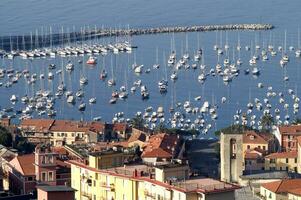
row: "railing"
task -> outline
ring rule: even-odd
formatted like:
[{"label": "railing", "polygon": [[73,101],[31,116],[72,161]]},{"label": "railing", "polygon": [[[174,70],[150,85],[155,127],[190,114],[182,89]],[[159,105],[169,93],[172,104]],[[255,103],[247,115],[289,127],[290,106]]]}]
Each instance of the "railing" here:
[{"label": "railing", "polygon": [[176,182],[178,183],[173,183],[174,186],[190,191],[193,190],[201,189],[207,191],[221,190],[230,188],[233,186],[225,183],[221,183],[209,185],[204,185],[196,183],[190,183],[180,182]]},{"label": "railing", "polygon": [[92,194],[85,191],[81,191],[81,196],[83,196],[89,199],[90,200],[92,200]]},{"label": "railing", "polygon": [[156,195],[155,194],[150,192],[147,190],[145,190],[144,193],[144,195],[152,199],[156,199]]}]

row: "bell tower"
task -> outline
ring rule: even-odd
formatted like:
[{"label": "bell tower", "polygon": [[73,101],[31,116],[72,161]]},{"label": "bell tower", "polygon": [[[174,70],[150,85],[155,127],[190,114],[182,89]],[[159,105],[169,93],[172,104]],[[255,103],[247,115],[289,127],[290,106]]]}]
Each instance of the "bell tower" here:
[{"label": "bell tower", "polygon": [[243,171],[243,151],[242,153],[243,145],[242,141],[243,139],[243,134],[227,134],[221,133],[220,140],[220,146],[221,168],[221,180],[227,182],[239,182],[240,178],[238,178],[242,175]]}]

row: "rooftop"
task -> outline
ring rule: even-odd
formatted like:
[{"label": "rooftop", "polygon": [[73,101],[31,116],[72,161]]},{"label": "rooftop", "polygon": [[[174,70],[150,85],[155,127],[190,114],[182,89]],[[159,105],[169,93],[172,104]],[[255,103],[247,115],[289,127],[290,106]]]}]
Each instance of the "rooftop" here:
[{"label": "rooftop", "polygon": [[283,134],[288,134],[301,135],[301,125],[288,125],[284,126],[280,126],[279,129],[280,133]]},{"label": "rooftop", "polygon": [[176,135],[168,134],[164,133],[160,133],[151,136],[143,151],[142,156],[143,157],[149,157],[166,158],[170,158],[173,156],[174,152],[180,141],[180,138]]},{"label": "rooftop", "polygon": [[39,189],[47,192],[71,192],[76,191],[76,190],[70,187],[66,186],[51,186],[45,185],[41,185],[36,187]]},{"label": "rooftop", "polygon": [[261,185],[263,187],[271,191],[271,192],[278,193],[286,193],[290,190],[301,188],[301,179],[283,179],[285,180],[271,182],[269,183],[265,183]]},{"label": "rooftop", "polygon": [[279,152],[270,154],[264,157],[270,159],[285,158],[297,158],[298,154],[297,151],[293,151],[289,152]]},{"label": "rooftop", "polygon": [[256,132],[252,130],[253,131],[246,131],[243,135],[243,143],[260,144],[268,144],[269,141],[272,137],[272,135],[267,133],[256,133]]}]

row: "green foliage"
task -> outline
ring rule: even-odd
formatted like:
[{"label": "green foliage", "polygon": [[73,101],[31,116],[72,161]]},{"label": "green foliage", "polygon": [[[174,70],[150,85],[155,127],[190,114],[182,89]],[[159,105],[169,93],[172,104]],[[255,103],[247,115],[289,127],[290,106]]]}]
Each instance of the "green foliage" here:
[{"label": "green foliage", "polygon": [[29,142],[24,138],[20,136],[17,136],[15,141],[14,148],[15,148],[20,152],[27,154],[28,153],[32,153],[34,151],[35,147],[33,144]]},{"label": "green foliage", "polygon": [[143,128],[145,124],[145,123],[144,119],[140,116],[135,116],[137,117],[132,118],[131,123],[132,127],[136,128],[140,129],[138,128]]},{"label": "green foliage", "polygon": [[270,132],[274,123],[274,119],[271,115],[267,114],[266,114],[262,116],[261,121],[262,131],[266,132]]},{"label": "green foliage", "polygon": [[4,127],[0,126],[0,144],[4,145],[2,146],[11,147],[12,145],[12,136],[10,132]]},{"label": "green foliage", "polygon": [[244,133],[244,131],[248,130],[252,130],[252,128],[247,126],[241,125],[231,125],[231,126],[221,129],[215,132],[215,135],[219,137],[221,133],[221,132],[225,134],[240,134]]}]

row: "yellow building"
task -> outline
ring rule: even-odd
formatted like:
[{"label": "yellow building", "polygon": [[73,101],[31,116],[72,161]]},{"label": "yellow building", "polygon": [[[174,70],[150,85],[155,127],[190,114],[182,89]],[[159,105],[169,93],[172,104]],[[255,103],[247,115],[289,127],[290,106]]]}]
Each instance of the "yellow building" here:
[{"label": "yellow building", "polygon": [[271,182],[262,184],[260,188],[260,193],[261,199],[268,200],[300,200],[298,199],[294,199],[298,194],[297,190],[298,191],[300,191],[301,187],[301,179],[286,179],[284,180]]},{"label": "yellow building", "polygon": [[117,150],[111,150],[98,152],[90,153],[89,156],[89,167],[95,168],[98,169],[104,169],[122,166],[124,163],[132,159],[134,155],[129,153],[125,153],[116,149]]},{"label": "yellow building", "polygon": [[243,152],[247,152],[252,150],[256,148],[256,149],[260,149],[267,152],[271,152],[273,148],[273,137],[271,134],[265,133],[257,133],[254,131],[246,131],[243,135]]},{"label": "yellow building", "polygon": [[200,178],[188,179],[187,165],[175,164],[173,168],[171,164],[165,166],[161,166],[154,168],[144,165],[125,165],[121,167],[117,167],[104,169],[98,169],[92,166],[94,163],[87,165],[74,161],[68,161],[71,165],[72,178],[71,185],[76,191],[75,196],[76,200],[139,200],[147,200],[151,199],[166,200],[193,200],[216,199],[230,200],[234,199],[234,190],[238,188],[237,186],[211,179]]},{"label": "yellow building", "polygon": [[297,172],[298,161],[297,156],[297,152],[282,152],[280,153],[274,153],[270,154],[265,157],[265,170],[269,170],[273,171],[275,170],[286,171]]}]

